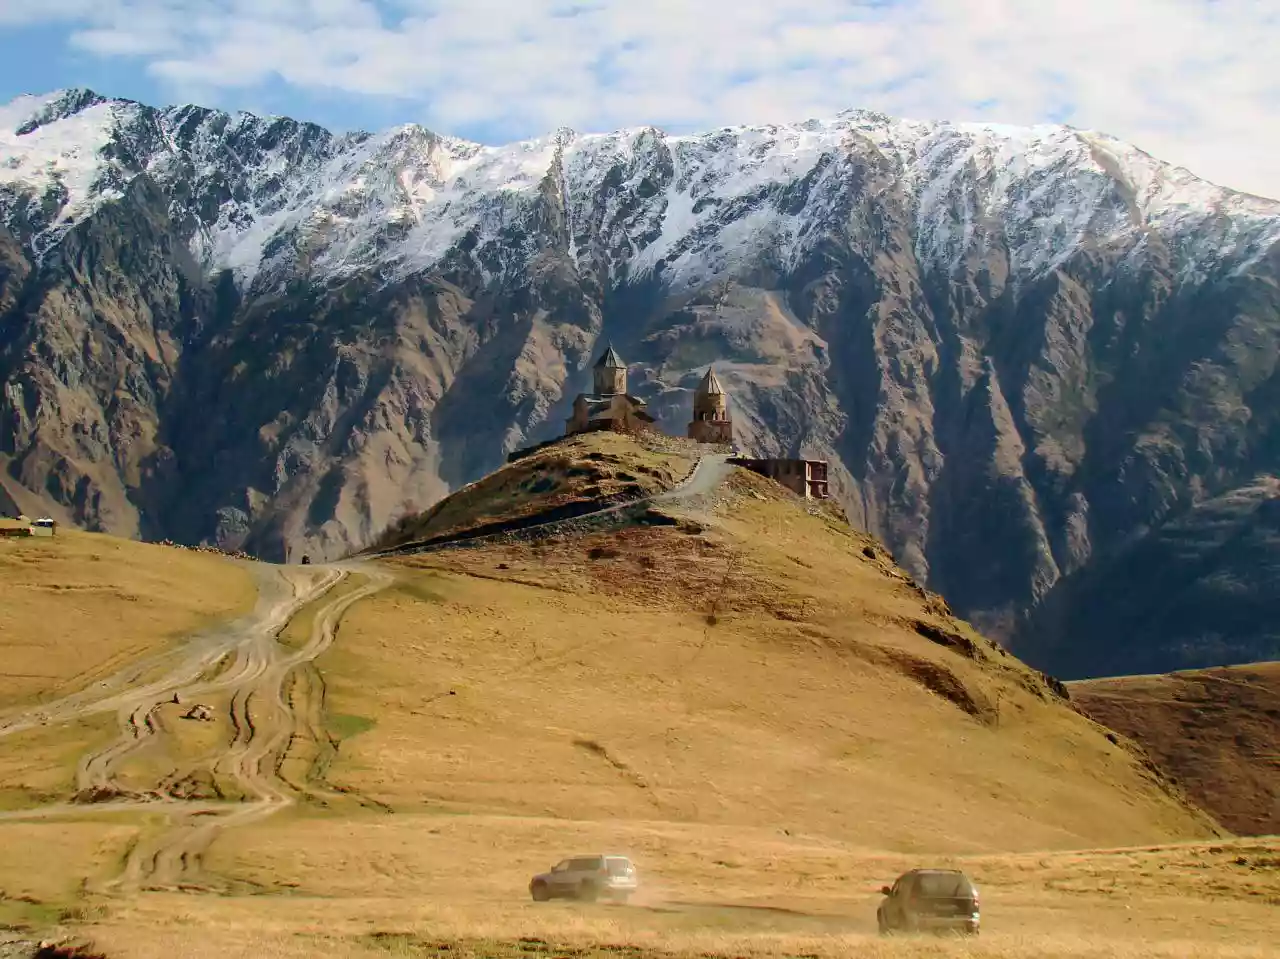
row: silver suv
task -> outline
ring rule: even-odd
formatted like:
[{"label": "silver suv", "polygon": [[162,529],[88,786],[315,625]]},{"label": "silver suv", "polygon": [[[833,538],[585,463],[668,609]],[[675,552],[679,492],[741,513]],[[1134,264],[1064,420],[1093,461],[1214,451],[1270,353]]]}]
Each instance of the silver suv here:
[{"label": "silver suv", "polygon": [[554,898],[574,898],[587,901],[594,901],[603,897],[625,903],[638,887],[636,870],[628,858],[622,856],[594,855],[563,860],[547,872],[534,876],[529,886],[532,899],[539,902]]}]

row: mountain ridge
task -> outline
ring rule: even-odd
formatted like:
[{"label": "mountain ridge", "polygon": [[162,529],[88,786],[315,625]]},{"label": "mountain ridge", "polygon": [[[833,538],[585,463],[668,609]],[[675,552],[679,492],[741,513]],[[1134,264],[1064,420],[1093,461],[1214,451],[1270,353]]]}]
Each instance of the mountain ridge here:
[{"label": "mountain ridge", "polygon": [[[739,442],[764,454],[829,458],[833,490],[856,522],[886,541],[905,566],[983,628],[1013,641],[1035,663],[1043,601],[1089,567],[1196,506],[1280,472],[1280,425],[1271,414],[1280,328],[1280,205],[1210,185],[1112,138],[1056,127],[1022,129],[897,121],[877,113],[669,138],[652,128],[581,136],[565,131],[506,147],[483,147],[414,127],[338,136],[315,125],[179,106],[162,110],[78,91],[0,108],[0,447],[15,480],[64,506],[84,525],[132,535],[214,541],[269,557],[341,554],[502,463],[511,449],[554,436],[603,336],[630,362],[633,387],[668,432],[683,433],[693,387],[713,360],[730,394]],[[1265,632],[1236,644],[1267,654]]]},{"label": "mountain ridge", "polygon": [[[302,171],[330,176],[329,192],[336,177],[358,178],[372,159],[407,166],[414,146],[428,153],[426,168],[414,183],[398,182],[408,201],[400,208],[384,210],[386,198],[373,197],[375,210],[399,218],[429,207],[443,181],[455,170],[485,175],[487,185],[538,190],[562,163],[575,173],[573,159],[602,152],[636,156],[649,141],[677,147],[693,147],[719,137],[756,138],[755,148],[773,147],[769,160],[795,167],[784,172],[809,176],[818,171],[817,163],[842,135],[864,136],[888,151],[903,176],[914,178],[913,162],[933,162],[932,150],[948,161],[957,151],[952,140],[970,138],[976,154],[995,169],[996,161],[1008,163],[1009,157],[986,155],[1014,148],[1032,165],[1067,150],[1071,160],[1091,162],[1094,173],[1111,173],[1126,189],[1124,214],[1135,220],[1176,218],[1176,207],[1202,204],[1216,213],[1274,217],[1280,214],[1280,204],[1210,184],[1103,133],[1058,125],[1019,126],[895,119],[874,111],[846,110],[827,120],[812,119],[793,124],[725,127],[714,133],[671,136],[652,126],[583,134],[568,130],[496,147],[441,135],[415,124],[403,124],[379,133],[355,132],[337,135],[316,124],[243,112],[233,114],[187,105],[158,110],[131,100],[106,98],[88,89],[73,89],[13,102],[4,109],[8,117],[28,115],[14,130],[17,139],[97,110],[102,114],[87,122],[119,128],[156,125],[162,142],[155,156],[117,157],[116,176],[129,159],[144,173],[173,155],[185,153],[203,159],[201,138],[212,129],[260,128],[268,137],[283,126],[300,139],[273,160],[293,160],[308,147],[329,168]],[[205,267],[229,267],[250,281],[260,261],[271,259],[254,229],[249,239],[227,240],[225,228],[206,251]],[[402,253],[409,271],[435,265],[459,233],[441,220],[413,257]],[[946,221],[938,220],[927,247],[929,262],[957,264]],[[679,242],[667,238],[666,223],[656,251],[640,259],[631,275],[641,277],[664,261],[663,252]],[[291,198],[339,219],[342,211],[327,208],[326,198],[305,194]],[[1259,248],[1280,239],[1280,230],[1272,224],[1248,251],[1253,260],[1262,254]],[[765,169],[749,170],[763,185],[776,182]],[[1027,270],[1041,273],[1047,264],[1032,256]],[[340,279],[347,266],[340,257],[333,274]],[[570,236],[570,255],[577,260],[576,237]],[[921,225],[937,212],[921,209]],[[1059,218],[1068,214],[1060,202],[1053,211]],[[245,226],[232,216],[226,228]],[[559,185],[566,197],[579,191]],[[671,218],[670,198],[664,219]],[[977,226],[966,219],[966,231]]]}]

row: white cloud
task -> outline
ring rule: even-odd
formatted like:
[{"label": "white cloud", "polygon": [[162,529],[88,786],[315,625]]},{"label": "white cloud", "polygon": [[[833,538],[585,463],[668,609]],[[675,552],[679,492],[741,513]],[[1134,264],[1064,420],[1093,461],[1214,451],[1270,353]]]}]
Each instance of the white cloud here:
[{"label": "white cloud", "polygon": [[1068,4],[999,0],[644,0],[162,0],[3,0],[0,23],[69,23],[76,46],[99,55],[143,57],[153,75],[177,89],[238,90],[245,95],[274,76],[313,94],[329,91],[418,101],[421,121],[446,132],[481,126],[527,137],[564,125],[589,130],[652,123],[676,130],[797,119],[860,105],[903,116],[1031,123],[1057,120],[1112,133],[1222,184],[1280,198],[1280,6],[1273,0],[1075,0]]}]

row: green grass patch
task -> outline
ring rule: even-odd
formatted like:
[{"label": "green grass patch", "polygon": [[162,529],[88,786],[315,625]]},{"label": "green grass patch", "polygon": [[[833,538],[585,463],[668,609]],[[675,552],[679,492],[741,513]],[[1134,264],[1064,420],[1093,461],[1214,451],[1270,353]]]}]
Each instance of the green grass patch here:
[{"label": "green grass patch", "polygon": [[340,740],[345,740],[373,729],[377,724],[375,720],[363,716],[347,714],[337,714],[326,718],[326,725],[331,735]]},{"label": "green grass patch", "polygon": [[62,922],[65,906],[42,902],[28,897],[10,898],[0,895],[0,928],[22,932],[38,932]]},{"label": "green grass patch", "polygon": [[406,578],[399,581],[388,592],[404,596],[415,601],[435,604],[447,602],[446,597],[422,581],[426,577],[416,576],[412,578]]}]

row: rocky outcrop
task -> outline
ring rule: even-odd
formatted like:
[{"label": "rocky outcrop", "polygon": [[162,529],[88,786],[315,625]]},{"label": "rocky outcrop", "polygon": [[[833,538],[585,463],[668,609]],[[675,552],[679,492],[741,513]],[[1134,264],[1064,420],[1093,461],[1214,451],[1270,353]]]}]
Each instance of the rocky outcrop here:
[{"label": "rocky outcrop", "polygon": [[[603,338],[631,362],[630,384],[666,430],[682,435],[696,384],[710,361],[729,391],[739,442],[763,455],[824,456],[850,519],[877,534],[911,573],[1030,660],[1074,676],[1168,661],[1175,653],[1153,633],[1134,640],[1106,590],[1153,609],[1169,597],[1139,587],[1143,569],[1200,582],[1227,553],[1170,549],[1185,526],[1218,528],[1222,497],[1263,503],[1273,495],[1261,477],[1279,475],[1280,206],[1215,188],[1106,137],[1062,129],[996,132],[853,113],[833,121],[672,139],[650,129],[589,138],[568,133],[496,150],[410,128],[338,138],[314,126],[183,107],[164,111],[79,93],[1,108],[0,171],[0,451],[12,478],[94,529],[247,550],[269,559],[334,557],[368,542],[391,521],[498,467],[512,450],[557,434]],[[1266,629],[1242,623],[1227,643],[1198,626],[1179,639],[1180,662],[1246,658],[1272,648]],[[60,138],[71,117],[83,142],[71,155]]]}]

